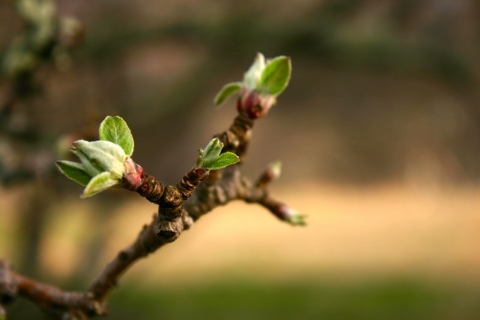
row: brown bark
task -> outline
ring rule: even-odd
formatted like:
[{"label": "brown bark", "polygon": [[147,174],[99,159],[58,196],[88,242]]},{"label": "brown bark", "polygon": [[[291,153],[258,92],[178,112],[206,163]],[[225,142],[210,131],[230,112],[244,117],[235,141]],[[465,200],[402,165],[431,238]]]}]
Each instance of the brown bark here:
[{"label": "brown bark", "polygon": [[[154,252],[166,244],[174,241],[197,220],[203,215],[220,205],[224,205],[234,200],[241,200],[251,203],[257,203],[265,207],[282,220],[286,220],[288,216],[282,216],[284,205],[269,196],[267,186],[276,177],[268,169],[263,173],[256,184],[252,184],[240,171],[241,165],[237,164],[224,169],[212,172],[202,168],[195,168],[186,174],[176,186],[164,186],[152,176],[142,173],[142,182],[134,186],[124,179],[125,188],[138,193],[149,201],[158,205],[158,212],[154,214],[152,222],[144,227],[131,245],[120,251],[106,267],[86,292],[69,292],[25,277],[11,271],[8,263],[0,260],[0,305],[7,303],[17,296],[21,296],[30,300],[47,313],[59,319],[88,319],[94,316],[107,315],[107,304],[110,291],[115,287],[124,273],[136,262]],[[225,146],[223,151],[231,151],[240,156],[245,155],[254,121],[241,113],[229,129],[217,136]]]}]

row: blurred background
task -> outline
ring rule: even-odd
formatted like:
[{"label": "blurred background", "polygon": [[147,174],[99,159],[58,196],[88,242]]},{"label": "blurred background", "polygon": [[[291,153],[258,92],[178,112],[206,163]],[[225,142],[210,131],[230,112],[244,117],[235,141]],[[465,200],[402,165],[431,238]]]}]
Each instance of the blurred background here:
[{"label": "blurred background", "polygon": [[[4,130],[0,136],[4,183],[0,188],[0,257],[10,259],[17,271],[71,290],[84,290],[121,248],[129,245],[157,208],[134,194],[117,190],[80,201],[81,188],[50,169],[21,179],[7,179],[9,167],[19,167],[33,153],[44,162],[53,163],[54,156],[41,157],[43,150],[55,149],[61,139],[73,133],[94,132],[105,115],[121,115],[131,127],[136,143],[133,159],[165,184],[175,184],[192,166],[198,150],[215,134],[227,129],[236,113],[234,99],[215,110],[212,99],[224,83],[241,80],[258,51],[269,57],[288,55],[293,59],[292,81],[268,115],[255,124],[253,138],[243,169],[254,180],[271,160],[283,161],[282,178],[271,186],[272,194],[308,216],[308,227],[298,229],[280,222],[260,207],[234,202],[207,214],[177,241],[132,267],[111,296],[110,319],[480,319],[480,2],[473,0],[282,0],[270,1],[160,0],[84,1],[58,0],[58,14],[78,18],[85,30],[85,42],[73,52],[67,69],[46,64],[35,70],[35,80],[42,90],[19,110],[19,123],[27,122],[36,129],[35,144],[19,142]],[[0,52],[3,56],[22,29],[22,22],[12,1],[0,2]],[[42,318],[34,306],[21,300],[10,306],[11,319]],[[8,74],[0,80],[0,95],[8,95]]]}]

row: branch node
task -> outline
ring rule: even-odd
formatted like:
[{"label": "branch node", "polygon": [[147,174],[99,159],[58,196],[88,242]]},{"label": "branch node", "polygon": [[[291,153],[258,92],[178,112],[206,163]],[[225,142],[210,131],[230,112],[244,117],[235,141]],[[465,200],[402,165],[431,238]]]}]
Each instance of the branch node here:
[{"label": "branch node", "polygon": [[178,219],[174,221],[161,220],[155,225],[154,230],[156,237],[161,240],[168,243],[175,241],[180,235],[183,230],[183,223],[182,219]]},{"label": "branch node", "polygon": [[176,220],[181,217],[182,212],[183,208],[183,199],[182,194],[178,188],[174,186],[166,186],[162,197],[159,201],[159,210],[160,218],[172,221]]},{"label": "branch node", "polygon": [[188,230],[189,229],[193,226],[194,222],[193,218],[190,216],[186,210],[183,210],[182,219],[183,225],[184,230]]},{"label": "branch node", "polygon": [[214,193],[215,191],[215,197],[217,202],[222,205],[226,204],[228,201],[227,195],[224,189],[219,186],[215,186]]},{"label": "branch node", "polygon": [[165,207],[170,207],[168,208],[176,207],[181,205],[183,201],[181,193],[176,186],[167,186],[164,191],[162,199],[161,199],[159,204]]},{"label": "branch node", "polygon": [[126,252],[122,250],[122,251],[119,252],[118,256],[119,260],[123,261],[127,261],[129,257],[127,252]]},{"label": "branch node", "polygon": [[173,221],[181,217],[183,208],[181,205],[176,207],[170,208],[159,207],[159,213],[160,215],[163,219]]},{"label": "branch node", "polygon": [[164,186],[160,183],[152,176],[145,174],[145,177],[140,187],[136,190],[141,196],[146,198],[148,200],[153,203],[157,203],[161,198],[164,192]]}]

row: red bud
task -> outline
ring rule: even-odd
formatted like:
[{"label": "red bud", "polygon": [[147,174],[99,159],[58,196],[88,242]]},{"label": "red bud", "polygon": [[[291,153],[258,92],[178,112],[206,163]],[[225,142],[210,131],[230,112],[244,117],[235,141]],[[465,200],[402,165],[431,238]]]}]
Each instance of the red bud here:
[{"label": "red bud", "polygon": [[144,177],[144,170],[140,165],[136,164],[135,165],[135,169],[137,173],[140,177],[142,180]]}]

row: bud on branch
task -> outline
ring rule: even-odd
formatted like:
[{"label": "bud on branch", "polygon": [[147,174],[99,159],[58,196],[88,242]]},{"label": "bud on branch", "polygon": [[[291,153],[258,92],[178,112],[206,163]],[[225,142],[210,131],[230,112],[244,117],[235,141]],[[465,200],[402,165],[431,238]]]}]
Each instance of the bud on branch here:
[{"label": "bud on branch", "polygon": [[243,82],[234,82],[225,85],[216,96],[213,103],[218,106],[222,104],[234,93],[240,92],[240,96],[237,106],[238,111],[246,114],[252,119],[256,119],[264,116],[275,103],[277,96],[281,94],[288,84],[291,76],[291,62],[289,57],[281,56],[275,58],[271,60],[266,60],[262,54],[258,53],[253,64],[244,76]]},{"label": "bud on branch", "polygon": [[220,154],[224,146],[225,145],[216,138],[213,138],[205,148],[206,150],[200,149],[195,168],[202,168],[210,170],[217,170],[222,169],[228,166],[236,163],[240,161],[239,157],[235,154],[231,152],[225,152]]},{"label": "bud on branch", "polygon": [[134,139],[128,126],[122,118],[107,116],[100,125],[98,141],[76,140],[70,150],[79,158],[80,162],[57,161],[58,169],[70,179],[85,187],[82,198],[89,197],[115,186],[121,187],[136,192],[158,206],[158,212],[154,214],[152,222],[144,227],[133,243],[118,254],[106,267],[85,293],[64,291],[22,276],[10,271],[8,264],[0,262],[0,320],[5,313],[4,304],[17,295],[21,295],[31,300],[48,313],[62,319],[87,319],[93,316],[106,314],[109,293],[127,269],[140,259],[146,257],[168,243],[175,241],[184,230],[188,230],[200,217],[218,206],[236,200],[262,205],[281,220],[294,226],[305,225],[305,216],[269,195],[268,185],[280,176],[281,162],[270,163],[254,185],[241,173],[240,166],[232,166],[214,175],[209,174],[211,170],[219,170],[239,162],[238,155],[243,156],[249,142],[254,120],[266,114],[276,101],[276,97],[287,87],[291,73],[290,58],[281,56],[267,62],[262,54],[257,54],[256,60],[244,76],[243,82],[226,84],[215,98],[215,104],[219,105],[226,101],[233,93],[240,92],[238,107],[239,114],[229,129],[219,134],[200,150],[194,167],[174,186],[164,186],[152,176],[145,173],[142,167],[133,161]]},{"label": "bud on branch", "polygon": [[70,179],[86,187],[81,197],[84,198],[92,196],[114,186],[121,185],[124,175],[128,180],[139,184],[141,180],[137,171],[137,167],[130,157],[133,153],[134,145],[133,137],[129,128],[125,121],[120,117],[116,117],[107,116],[100,125],[99,132],[100,140],[91,142],[83,140],[79,140],[73,143],[74,147],[70,150],[80,159],[81,163],[77,163],[69,161],[57,161],[57,165],[61,172],[65,174]]},{"label": "bud on branch", "polygon": [[[58,169],[72,180],[85,187],[82,198],[89,197],[114,186],[122,186],[128,183],[128,189],[135,190],[140,187],[145,176],[143,168],[134,162],[131,157],[134,149],[134,140],[128,125],[120,116],[108,116],[100,125],[99,132],[100,140],[91,142],[83,140],[74,141],[71,151],[80,159],[81,163],[66,161],[57,161]],[[238,156],[231,152],[220,153],[224,145],[216,138],[211,140],[204,150],[200,149],[195,169],[205,169],[203,175],[208,175],[208,170],[219,170],[240,161]]]}]

